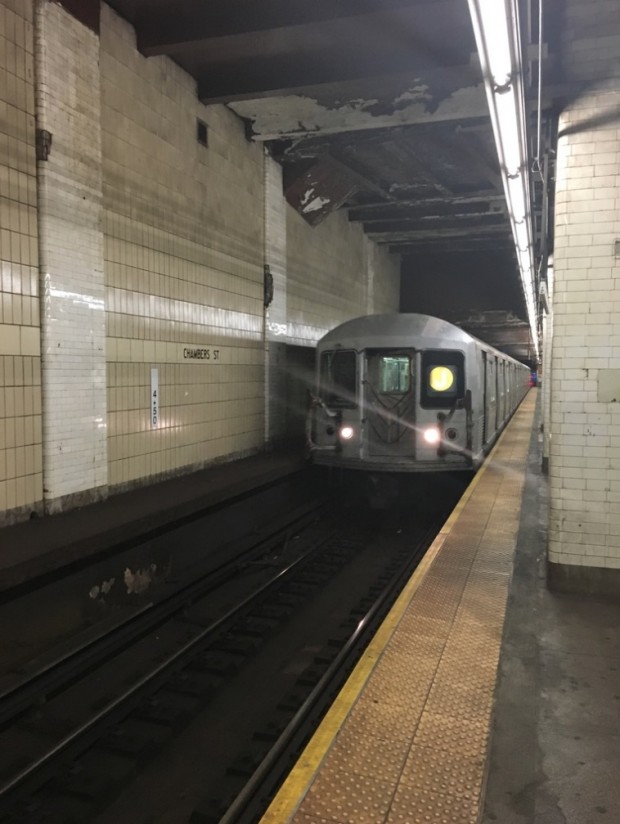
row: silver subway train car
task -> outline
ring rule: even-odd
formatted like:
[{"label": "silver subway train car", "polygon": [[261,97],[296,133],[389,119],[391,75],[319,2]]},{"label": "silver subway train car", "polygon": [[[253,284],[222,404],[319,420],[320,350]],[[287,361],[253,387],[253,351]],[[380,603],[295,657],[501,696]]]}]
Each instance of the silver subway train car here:
[{"label": "silver subway train car", "polygon": [[355,318],[333,329],[320,340],[317,349],[317,385],[308,418],[307,441],[315,464],[374,473],[421,473],[476,469],[528,390],[529,368],[444,320],[420,314],[383,314]]}]

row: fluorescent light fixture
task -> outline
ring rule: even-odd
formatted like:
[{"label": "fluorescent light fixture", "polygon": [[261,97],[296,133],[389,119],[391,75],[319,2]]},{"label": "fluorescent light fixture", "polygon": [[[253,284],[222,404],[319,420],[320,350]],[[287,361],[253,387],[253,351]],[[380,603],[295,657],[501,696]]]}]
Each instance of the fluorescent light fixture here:
[{"label": "fluorescent light fixture", "polygon": [[528,256],[526,260],[528,266],[530,265],[529,256],[529,250],[530,242],[528,228],[527,224],[524,222],[519,222],[514,225],[514,239],[522,260],[523,260],[523,253],[528,253]]},{"label": "fluorescent light fixture", "polygon": [[534,264],[525,113],[521,71],[519,22],[517,0],[468,0],[484,81],[503,183],[514,240],[533,344],[538,357],[539,348],[536,303],[534,295]]},{"label": "fluorescent light fixture", "polygon": [[506,22],[507,18],[504,0],[478,0],[478,5],[480,17],[480,25],[483,30],[486,43],[488,66],[491,77],[496,86],[504,86],[510,81],[513,69],[511,57],[510,38]]},{"label": "fluorescent light fixture", "polygon": [[525,195],[523,179],[521,175],[506,178],[506,185],[509,216],[514,223],[520,223],[525,221],[528,210]]},{"label": "fluorescent light fixture", "polygon": [[520,140],[520,133],[517,106],[514,92],[511,87],[501,92],[494,92],[494,96],[499,130],[502,138],[500,159],[507,175],[515,175],[520,172],[524,160]]}]

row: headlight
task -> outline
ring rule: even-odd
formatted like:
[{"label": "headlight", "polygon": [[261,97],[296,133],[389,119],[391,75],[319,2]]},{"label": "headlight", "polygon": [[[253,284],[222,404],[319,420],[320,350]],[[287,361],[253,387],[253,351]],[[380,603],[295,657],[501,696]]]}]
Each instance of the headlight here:
[{"label": "headlight", "polygon": [[428,444],[433,445],[439,443],[440,439],[440,433],[438,428],[434,426],[425,429],[423,435],[424,439]]},{"label": "headlight", "polygon": [[353,438],[354,434],[354,430],[352,426],[346,425],[340,428],[339,433],[340,438],[344,440],[349,440]]}]

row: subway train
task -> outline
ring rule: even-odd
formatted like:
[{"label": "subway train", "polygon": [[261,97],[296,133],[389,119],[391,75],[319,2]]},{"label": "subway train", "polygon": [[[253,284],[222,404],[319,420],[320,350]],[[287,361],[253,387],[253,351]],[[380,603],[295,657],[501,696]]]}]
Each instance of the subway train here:
[{"label": "subway train", "polygon": [[375,480],[396,473],[436,473],[477,468],[526,393],[531,371],[525,366],[446,321],[423,314],[394,314],[367,315],[346,322],[326,334],[317,345],[317,390],[312,395],[306,430],[308,448],[314,464],[368,473]]}]

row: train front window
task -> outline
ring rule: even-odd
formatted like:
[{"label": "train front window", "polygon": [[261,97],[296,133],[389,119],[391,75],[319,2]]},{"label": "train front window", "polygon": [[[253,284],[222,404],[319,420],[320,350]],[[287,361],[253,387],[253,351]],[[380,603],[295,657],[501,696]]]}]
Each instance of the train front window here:
[{"label": "train front window", "polygon": [[405,394],[410,391],[411,371],[411,364],[409,356],[391,356],[382,356],[379,361],[379,392],[383,394]]},{"label": "train front window", "polygon": [[421,403],[424,408],[449,408],[459,399],[464,397],[464,358],[463,353],[457,351],[439,350],[428,350],[422,353],[422,372]]},{"label": "train front window", "polygon": [[339,351],[322,352],[320,366],[320,377],[322,397],[328,406],[339,407],[356,407],[356,370],[357,360],[355,351]]}]

